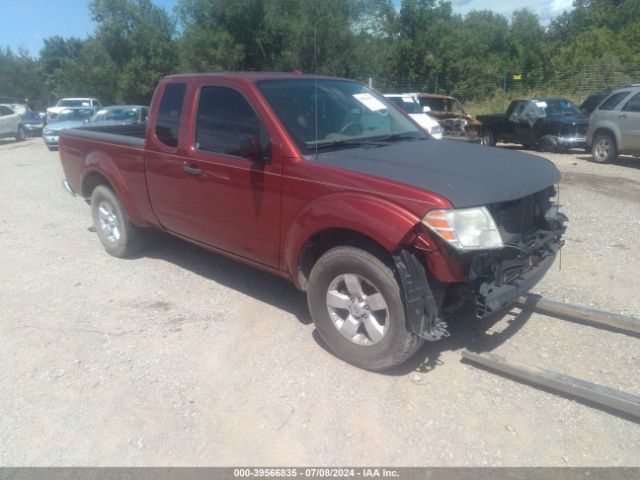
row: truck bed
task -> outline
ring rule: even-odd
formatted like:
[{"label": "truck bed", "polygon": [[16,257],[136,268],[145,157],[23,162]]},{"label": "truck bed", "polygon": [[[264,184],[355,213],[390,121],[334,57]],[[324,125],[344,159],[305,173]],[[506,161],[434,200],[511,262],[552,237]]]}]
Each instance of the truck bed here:
[{"label": "truck bed", "polygon": [[63,131],[62,135],[80,137],[96,140],[105,141],[112,143],[135,146],[143,148],[145,143],[146,123],[144,124],[116,125],[98,126],[89,126],[76,129],[71,129]]}]

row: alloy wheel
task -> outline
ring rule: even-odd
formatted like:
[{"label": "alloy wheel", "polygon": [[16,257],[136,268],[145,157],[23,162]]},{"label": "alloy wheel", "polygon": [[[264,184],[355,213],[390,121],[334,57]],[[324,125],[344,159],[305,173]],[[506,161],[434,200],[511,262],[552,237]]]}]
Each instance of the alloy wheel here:
[{"label": "alloy wheel", "polygon": [[386,301],[380,291],[372,282],[357,274],[343,274],[338,276],[331,282],[327,291],[326,301],[329,315],[333,324],[340,333],[351,342],[361,346],[370,346],[379,343],[387,333],[389,324],[389,309]]}]

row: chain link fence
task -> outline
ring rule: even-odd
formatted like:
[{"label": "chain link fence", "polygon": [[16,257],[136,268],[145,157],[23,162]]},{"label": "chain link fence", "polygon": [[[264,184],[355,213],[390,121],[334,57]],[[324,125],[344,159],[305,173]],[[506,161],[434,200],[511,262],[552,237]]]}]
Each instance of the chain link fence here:
[{"label": "chain link fence", "polygon": [[372,75],[358,78],[363,82],[368,83],[382,93],[426,92],[450,95],[460,99],[468,112],[474,115],[486,113],[497,113],[505,110],[511,100],[519,98],[554,97],[567,98],[579,104],[592,94],[640,82],[640,65],[621,66],[601,63],[563,71],[553,70],[552,67],[526,71],[500,71],[466,74],[452,74],[433,72],[429,76],[408,78]]}]

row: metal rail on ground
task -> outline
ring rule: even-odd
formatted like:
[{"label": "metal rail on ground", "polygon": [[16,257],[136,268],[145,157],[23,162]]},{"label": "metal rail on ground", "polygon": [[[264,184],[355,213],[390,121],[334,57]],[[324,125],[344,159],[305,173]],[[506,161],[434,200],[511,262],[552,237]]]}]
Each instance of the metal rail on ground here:
[{"label": "metal rail on ground", "polygon": [[[463,359],[492,371],[505,374],[513,378],[527,382],[532,385],[573,396],[611,410],[631,416],[640,422],[640,397],[621,391],[559,373],[528,365],[493,354],[488,353],[480,354],[464,350],[462,354]],[[631,317],[590,309],[584,307],[547,300],[538,295],[529,294],[519,299],[516,303],[518,307],[562,319],[584,322],[594,327],[612,327],[620,331],[638,335],[640,331],[640,320]]]},{"label": "metal rail on ground", "polygon": [[574,305],[548,300],[539,295],[530,294],[520,297],[515,303],[517,306],[527,308],[539,313],[550,315],[556,317],[564,318],[581,322],[585,322],[597,327],[602,325],[638,334],[640,334],[640,320],[632,317],[596,310]]}]

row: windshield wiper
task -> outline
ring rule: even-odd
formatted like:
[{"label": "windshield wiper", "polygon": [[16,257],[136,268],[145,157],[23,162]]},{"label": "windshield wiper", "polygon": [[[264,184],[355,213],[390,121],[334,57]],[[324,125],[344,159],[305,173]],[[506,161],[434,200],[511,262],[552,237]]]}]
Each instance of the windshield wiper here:
[{"label": "windshield wiper", "polygon": [[392,142],[408,140],[426,140],[426,137],[416,136],[416,134],[412,132],[398,133],[376,139],[382,142]]},{"label": "windshield wiper", "polygon": [[337,139],[332,141],[313,144],[307,144],[307,148],[311,150],[319,150],[342,145],[351,146],[372,146],[379,147],[384,146],[388,143],[386,143],[377,139],[373,140],[361,139]]}]

